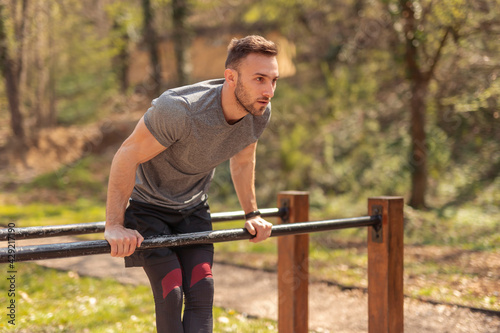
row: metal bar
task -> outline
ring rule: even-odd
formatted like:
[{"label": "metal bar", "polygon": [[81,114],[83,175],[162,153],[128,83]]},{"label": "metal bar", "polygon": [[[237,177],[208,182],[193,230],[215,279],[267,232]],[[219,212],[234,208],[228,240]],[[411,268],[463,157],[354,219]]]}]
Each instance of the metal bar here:
[{"label": "metal bar", "polygon": [[[75,235],[97,233],[104,232],[105,222],[92,222],[90,223],[85,223],[61,225],[41,226],[17,228],[14,228],[14,234],[8,232],[8,228],[0,229],[0,241],[4,241],[8,239],[9,235],[15,237],[15,239],[27,239]],[[235,211],[233,212],[229,212],[215,213],[211,214],[212,222],[224,222],[244,219],[244,211]],[[262,217],[282,217],[286,212],[284,208],[266,208],[260,210]]]},{"label": "metal bar", "polygon": [[[88,241],[19,247],[14,250],[7,248],[0,248],[0,263],[27,261],[99,254],[110,253],[110,246],[106,240],[97,240],[95,241]],[[138,251],[163,247],[174,247],[190,245],[223,242],[240,240],[253,238],[246,229],[228,229],[222,230],[175,235],[161,236],[145,239]],[[371,226],[381,223],[381,218],[377,215],[342,219],[295,223],[276,225],[272,226],[272,232],[271,237],[300,234],[306,233],[349,228]]]}]

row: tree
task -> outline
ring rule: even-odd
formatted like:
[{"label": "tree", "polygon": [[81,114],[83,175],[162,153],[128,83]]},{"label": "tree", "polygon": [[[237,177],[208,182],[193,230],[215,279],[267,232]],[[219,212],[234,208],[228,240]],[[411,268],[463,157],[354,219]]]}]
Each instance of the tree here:
[{"label": "tree", "polygon": [[[410,112],[410,130],[411,142],[409,162],[411,173],[411,192],[409,204],[416,208],[426,207],[426,195],[428,188],[428,176],[429,158],[432,154],[429,148],[428,127],[434,128],[440,119],[427,119],[432,109],[429,103],[434,96],[438,97],[435,102],[443,109],[435,111],[436,115],[449,118],[450,109],[442,108],[444,100],[449,99],[444,92],[455,86],[467,87],[470,80],[465,77],[474,71],[474,76],[481,75],[482,69],[469,65],[473,54],[488,53],[489,35],[495,34],[495,27],[500,23],[491,16],[498,7],[498,1],[467,2],[463,0],[434,1],[430,0],[414,1],[400,0],[398,1],[384,1],[393,19],[393,30],[396,36],[393,40],[395,45],[394,54],[402,60],[402,64],[406,70],[409,89],[408,107]],[[486,87],[482,84],[472,88],[480,95],[491,94],[492,87]],[[477,41],[470,40],[471,30]],[[451,72],[460,74],[452,78]],[[456,64],[454,68],[449,68],[450,63]],[[468,47],[476,49],[471,54]],[[458,89],[452,88],[456,94]],[[447,115],[442,112],[447,109]],[[435,88],[431,89],[431,82]],[[462,68],[466,70],[456,70]]]},{"label": "tree", "polygon": [[161,89],[161,68],[159,52],[158,47],[158,38],[154,24],[154,18],[153,11],[150,0],[142,0],[143,14],[143,24],[144,28],[143,37],[149,51],[151,67],[150,72],[151,93],[155,96],[159,96]]},{"label": "tree", "polygon": [[[459,135],[453,132],[453,125],[459,123],[467,145],[479,149],[473,142],[491,142],[484,134],[479,137],[468,130],[480,133],[479,127],[489,133],[491,121],[498,118],[495,78],[499,76],[493,64],[497,63],[498,35],[498,0],[475,1],[453,0],[383,0],[378,2],[356,1],[306,1],[255,2],[245,17],[260,22],[267,20],[274,22],[297,42],[297,62],[307,63],[307,70],[299,74],[302,94],[319,79],[317,73],[320,67],[325,84],[317,85],[313,94],[317,98],[302,109],[315,109],[313,114],[305,114],[296,103],[289,103],[294,110],[287,113],[300,114],[301,123],[292,120],[287,135],[280,137],[282,147],[293,140],[294,127],[301,136],[300,145],[315,142],[306,147],[293,146],[284,156],[285,162],[300,150],[302,155],[286,174],[289,180],[298,168],[301,177],[294,182],[305,184],[323,184],[324,190],[355,191],[356,181],[367,189],[376,184],[377,169],[383,164],[391,181],[398,186],[398,192],[409,191],[410,205],[417,208],[426,207],[430,183],[435,191],[450,161],[447,143],[452,150],[463,151],[463,139],[452,141]],[[331,171],[342,164],[346,159],[350,165],[349,172],[341,171],[336,177],[308,180],[314,174],[336,173]],[[343,130],[356,115],[360,119],[355,130]],[[438,126],[443,126],[450,138],[437,140],[436,133],[445,135]],[[379,153],[392,159],[392,163],[378,163]],[[497,164],[493,153],[493,167],[484,171],[484,175],[491,175]],[[301,170],[297,164],[305,163],[313,153],[312,163]],[[472,120],[478,123],[484,119],[490,119],[490,124],[473,125]],[[403,136],[396,128],[403,126],[407,131],[408,137]],[[453,118],[453,122],[447,124],[439,118]],[[464,109],[464,101],[470,114],[455,111]],[[391,152],[383,147],[390,147],[397,156],[386,156]],[[398,152],[408,148],[408,157]],[[487,65],[478,66],[478,57]],[[315,161],[322,161],[325,166],[316,166]],[[322,133],[320,139],[313,135],[318,132]],[[344,122],[344,128],[337,125],[340,121]],[[408,185],[399,185],[409,179]],[[325,148],[321,157],[321,146]]]},{"label": "tree", "polygon": [[[28,5],[28,0],[23,0],[21,10],[22,14],[20,20],[15,22],[15,32],[17,44],[17,52],[9,51],[9,42],[7,37],[5,20],[3,11],[5,6],[0,3],[0,66],[4,78],[11,117],[11,127],[15,140],[23,145],[25,144],[26,136],[23,123],[23,116],[20,110],[20,77],[22,69],[24,29],[25,18]],[[11,8],[13,13],[17,13],[17,6],[13,2],[13,8]],[[10,54],[15,53],[15,58]],[[17,19],[14,14],[13,19]]]},{"label": "tree", "polygon": [[30,29],[37,29],[35,33],[30,33],[31,37],[31,48],[33,51],[33,62],[30,67],[34,69],[30,74],[30,84],[25,88],[33,93],[31,99],[28,104],[33,105],[32,110],[32,115],[35,119],[34,126],[35,131],[40,129],[52,127],[57,124],[56,99],[55,65],[57,57],[54,51],[55,40],[54,37],[54,24],[52,19],[54,8],[53,2],[38,1],[32,13],[32,20],[36,22],[36,26],[31,26]]},{"label": "tree", "polygon": [[[427,171],[428,159],[427,144],[425,127],[426,119],[426,110],[429,86],[431,80],[435,73],[436,67],[440,60],[442,52],[451,30],[451,26],[439,27],[441,38],[433,53],[429,56],[423,59],[421,58],[427,53],[419,52],[419,48],[428,47],[425,40],[419,38],[419,25],[415,16],[415,3],[405,0],[400,0],[400,14],[403,21],[404,49],[404,63],[407,70],[411,88],[411,95],[409,103],[410,113],[410,130],[411,142],[410,163],[412,172],[411,181],[411,194],[409,204],[415,208],[422,208],[426,206],[425,196],[427,191],[428,181],[428,175]],[[430,11],[431,1],[424,10]],[[426,69],[421,63],[429,64]]]},{"label": "tree", "polygon": [[175,56],[177,64],[177,73],[178,85],[185,85],[189,83],[190,73],[191,72],[190,67],[189,55],[188,51],[190,42],[190,33],[187,24],[187,19],[189,15],[189,7],[188,0],[172,0],[172,10],[173,30],[172,34],[175,52]]},{"label": "tree", "polygon": [[123,19],[125,8],[121,7],[114,9],[115,13],[108,6],[108,12],[112,22],[112,27],[111,34],[113,39],[112,42],[117,50],[116,54],[113,58],[113,66],[118,79],[121,93],[125,95],[129,87],[129,80],[128,73],[130,62],[129,46],[130,38],[127,29],[127,22]]}]

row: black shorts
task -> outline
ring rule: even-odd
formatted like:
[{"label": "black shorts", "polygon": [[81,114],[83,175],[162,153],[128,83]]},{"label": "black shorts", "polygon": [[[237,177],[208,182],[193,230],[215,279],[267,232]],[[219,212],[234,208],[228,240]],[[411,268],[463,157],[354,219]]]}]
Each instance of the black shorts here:
[{"label": "black shorts", "polygon": [[[144,238],[155,236],[164,235],[180,234],[205,231],[212,231],[212,226],[209,207],[206,201],[192,208],[183,210],[177,210],[131,200],[126,210],[124,227],[137,230]],[[163,248],[135,251],[131,256],[125,257],[125,266],[130,267],[151,265],[169,261],[175,258],[175,247],[173,248]],[[200,249],[213,251],[213,244],[194,245]]]}]

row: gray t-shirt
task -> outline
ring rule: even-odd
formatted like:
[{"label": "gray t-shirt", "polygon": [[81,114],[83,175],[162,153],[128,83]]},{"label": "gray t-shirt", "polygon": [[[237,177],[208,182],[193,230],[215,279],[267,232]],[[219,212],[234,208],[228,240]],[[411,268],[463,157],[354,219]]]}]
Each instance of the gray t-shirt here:
[{"label": "gray t-shirt", "polygon": [[168,149],[139,166],[136,175],[136,182],[131,199],[174,209],[183,209],[193,207],[206,200],[209,188],[216,166],[230,158],[250,144],[256,142],[269,122],[271,111],[270,103],[263,115],[259,117],[248,114],[234,125],[229,125],[224,118],[221,102],[221,93],[224,79],[201,82],[193,85],[168,90],[152,102],[152,105],[144,115],[145,124],[154,137]]}]

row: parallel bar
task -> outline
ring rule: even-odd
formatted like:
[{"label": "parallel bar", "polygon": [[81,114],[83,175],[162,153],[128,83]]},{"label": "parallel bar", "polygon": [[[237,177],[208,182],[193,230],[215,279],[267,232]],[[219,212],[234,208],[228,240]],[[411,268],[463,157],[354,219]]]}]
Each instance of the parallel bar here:
[{"label": "parallel bar", "polygon": [[[98,240],[94,241],[87,241],[18,247],[14,250],[7,248],[0,249],[0,263],[27,261],[99,254],[110,253],[110,246],[106,240]],[[202,244],[242,240],[254,237],[248,233],[246,229],[228,229],[226,230],[220,230],[177,235],[161,236],[145,239],[138,251],[155,248],[166,247],[174,247],[198,244]],[[301,234],[306,233],[357,227],[373,226],[381,223],[380,215],[341,219],[287,224],[273,226],[271,237]]]},{"label": "parallel bar", "polygon": [[13,228],[15,233],[8,233],[8,229],[0,229],[0,241],[4,241],[8,239],[8,237],[13,235],[16,240],[63,236],[83,234],[99,233],[104,231],[105,222],[92,222],[88,223],[71,224],[61,225],[39,226],[29,227]]},{"label": "parallel bar", "polygon": [[[16,240],[23,239],[28,239],[61,236],[87,234],[104,232],[105,222],[93,222],[89,223],[84,223],[63,225],[41,226],[32,227],[14,228],[14,236]],[[244,211],[236,211],[234,212],[229,212],[215,213],[211,214],[212,222],[224,222],[244,219]],[[261,217],[278,217],[282,216],[286,213],[285,209],[275,208],[260,209]],[[9,235],[13,236],[6,227],[5,229],[0,229],[0,241],[4,241],[8,239]]]}]

